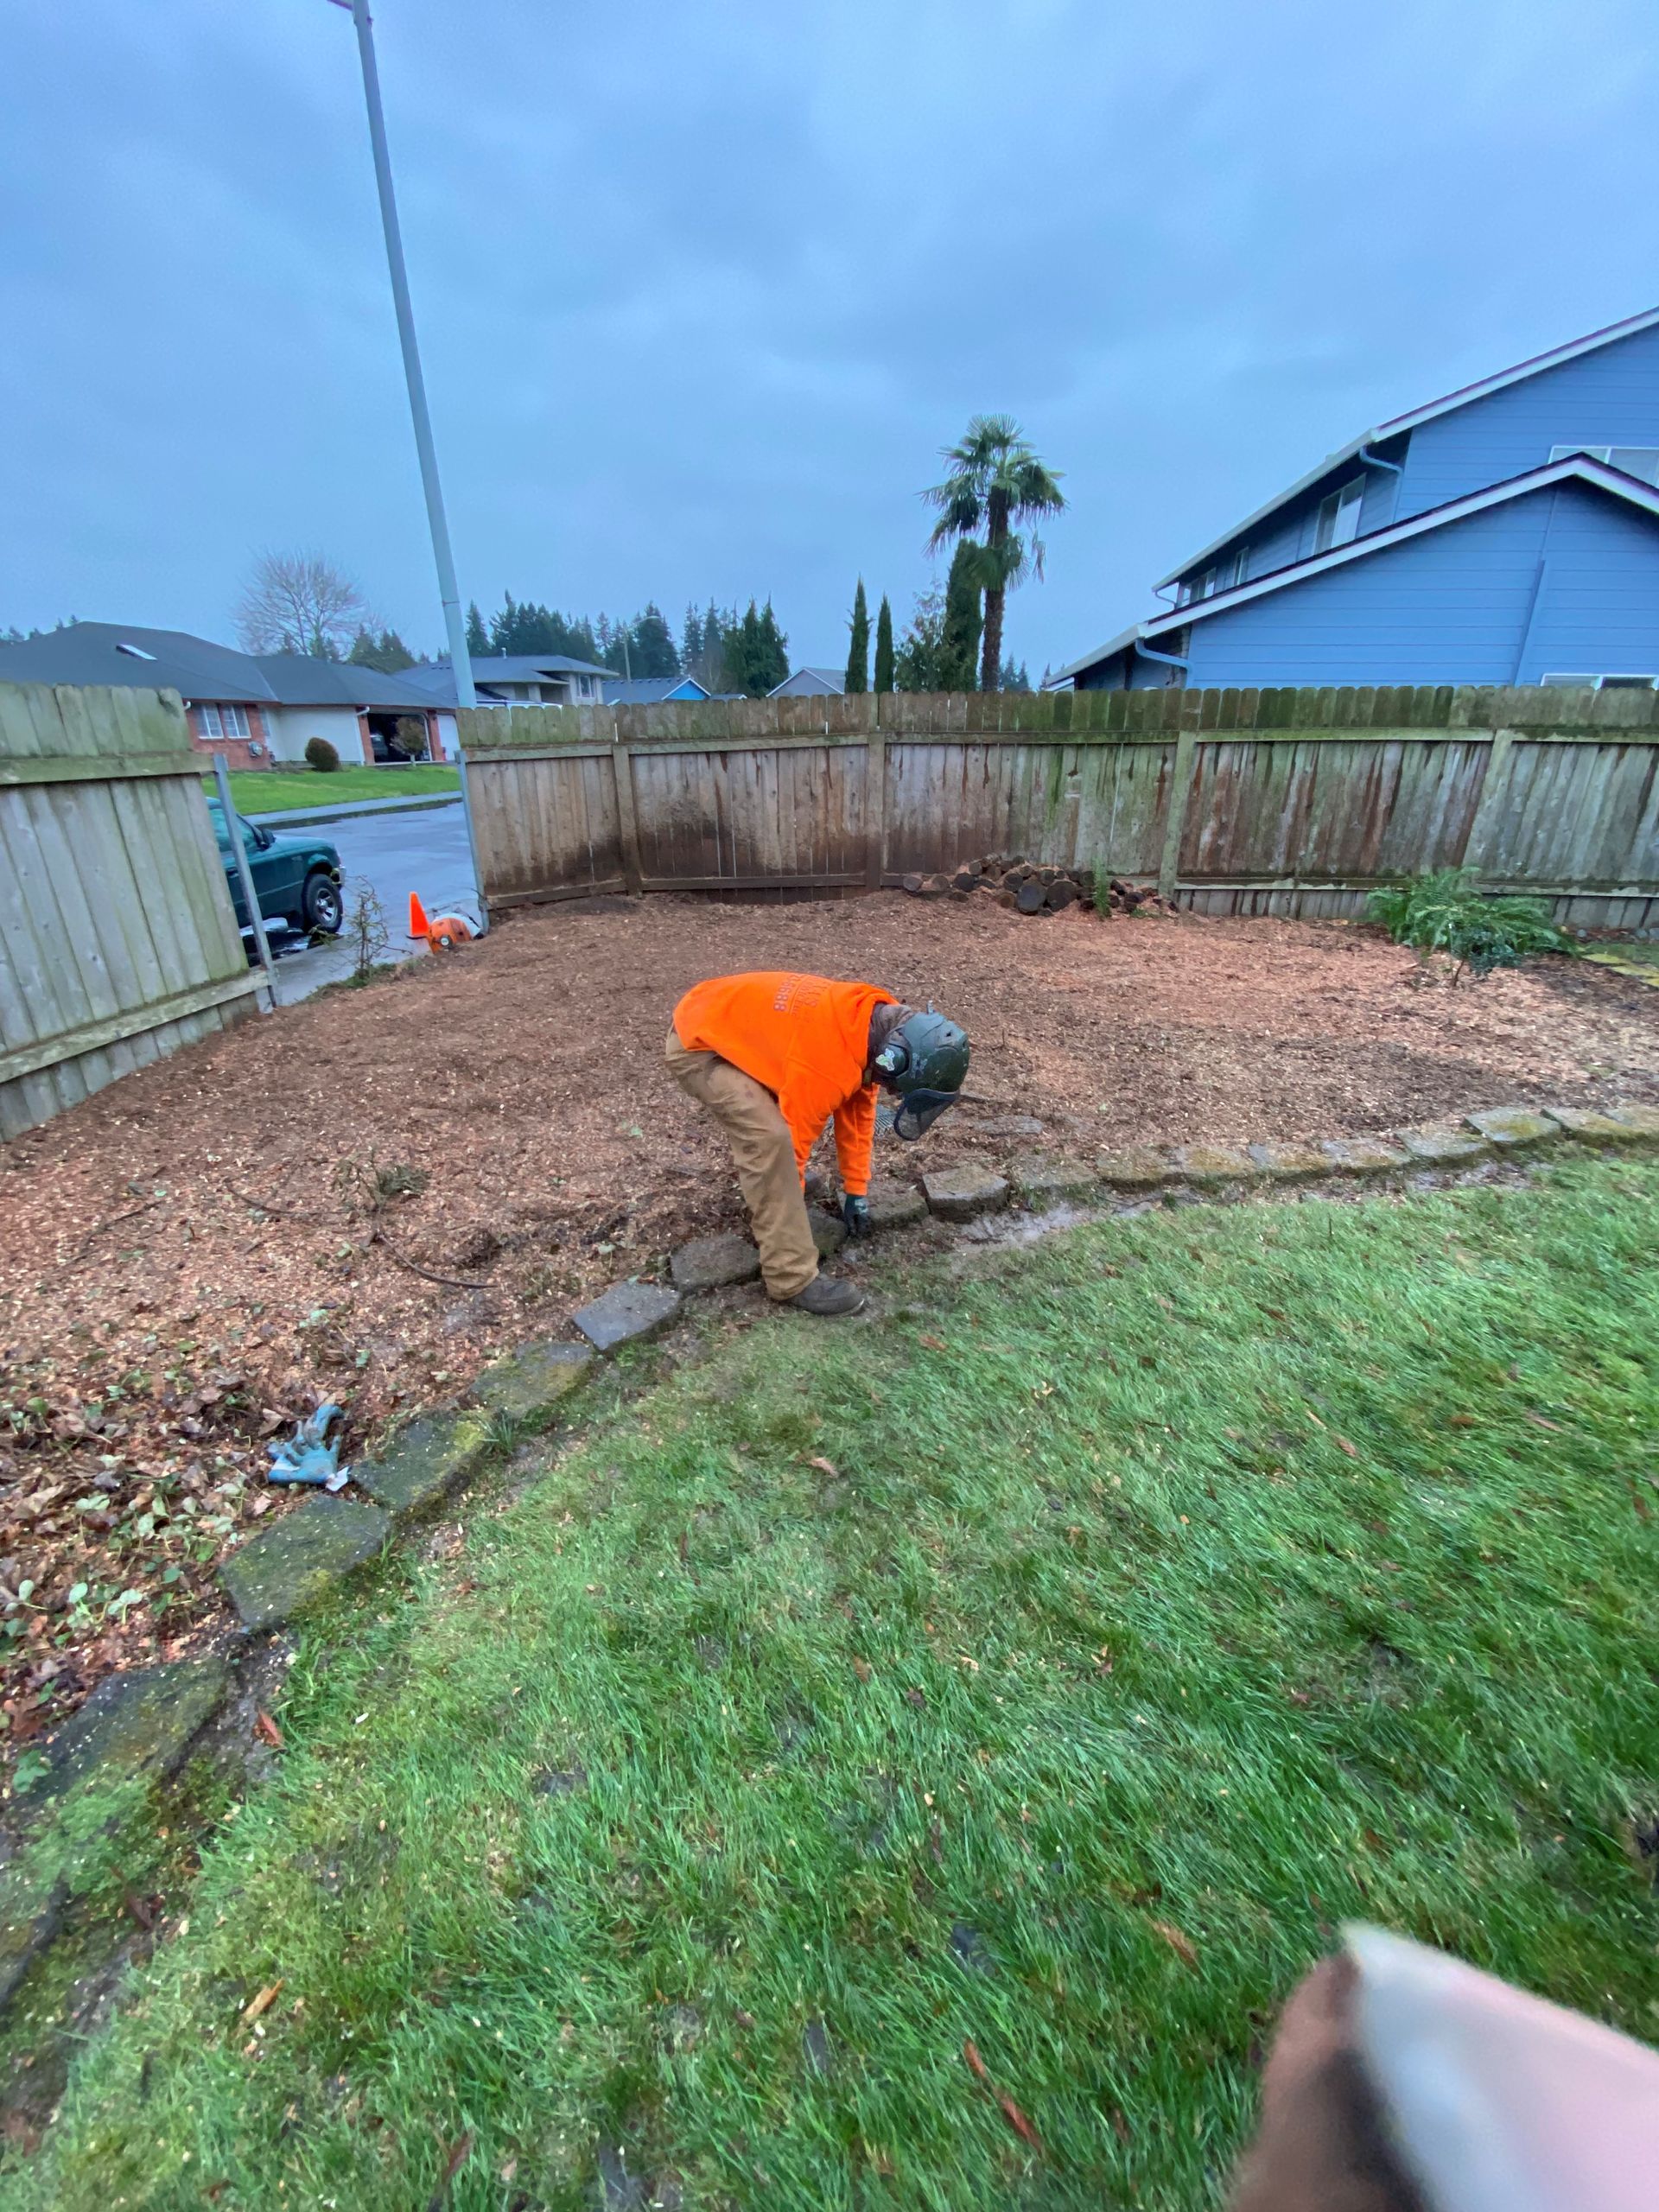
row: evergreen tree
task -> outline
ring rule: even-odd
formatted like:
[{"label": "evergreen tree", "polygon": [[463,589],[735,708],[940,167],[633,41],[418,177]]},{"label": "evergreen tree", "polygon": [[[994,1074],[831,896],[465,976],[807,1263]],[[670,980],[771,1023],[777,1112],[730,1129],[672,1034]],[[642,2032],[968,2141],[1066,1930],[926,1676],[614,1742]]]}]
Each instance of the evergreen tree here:
[{"label": "evergreen tree", "polygon": [[1005,691],[1030,693],[1032,689],[1027,669],[1023,661],[1017,665],[1009,657],[1003,663],[1001,677],[1000,688]]},{"label": "evergreen tree", "polygon": [[756,696],[765,696],[785,680],[790,673],[786,636],[778,625],[772,603],[769,597],[761,613],[760,630],[760,657],[757,674],[760,688]]},{"label": "evergreen tree", "polygon": [[878,613],[875,639],[874,689],[879,694],[892,693],[895,683],[894,645],[891,608],[888,598],[884,593]]},{"label": "evergreen tree", "polygon": [[971,541],[959,541],[952,557],[944,599],[942,656],[938,671],[940,690],[950,691],[972,691],[977,688],[976,669],[982,620],[980,569],[982,549]]},{"label": "evergreen tree", "polygon": [[910,625],[896,652],[895,661],[896,689],[906,692],[931,692],[942,690],[941,671],[944,652],[944,601],[942,594],[935,589],[917,598]]},{"label": "evergreen tree", "polygon": [[394,674],[416,664],[416,658],[394,630],[383,629],[378,637],[366,627],[359,628],[347,657],[348,663],[371,668],[387,674]]},{"label": "evergreen tree", "polygon": [[702,620],[694,605],[688,604],[683,626],[681,653],[681,666],[686,674],[695,676],[702,660],[703,650],[703,629]]},{"label": "evergreen tree", "polygon": [[490,651],[490,639],[476,601],[468,603],[466,629],[466,645],[469,658],[486,657]]},{"label": "evergreen tree", "polygon": [[869,625],[865,588],[861,576],[857,581],[854,605],[849,624],[849,649],[843,690],[849,694],[864,694],[868,690]]},{"label": "evergreen tree", "polygon": [[677,677],[681,672],[680,660],[666,619],[653,601],[649,602],[632,626],[630,635],[632,671],[635,677]]}]

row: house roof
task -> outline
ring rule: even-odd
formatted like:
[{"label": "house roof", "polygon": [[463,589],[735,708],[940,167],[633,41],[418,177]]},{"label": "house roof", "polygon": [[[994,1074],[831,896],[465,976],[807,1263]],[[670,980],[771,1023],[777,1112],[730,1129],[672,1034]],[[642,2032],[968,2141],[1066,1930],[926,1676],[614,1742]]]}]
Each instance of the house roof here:
[{"label": "house roof", "polygon": [[79,622],[0,649],[0,680],[174,689],[188,700],[301,706],[410,708],[423,710],[431,704],[430,696],[409,680],[416,671],[394,677],[351,664],[300,655],[249,655],[183,632],[94,622]]},{"label": "house roof", "polygon": [[842,695],[845,689],[844,674],[839,670],[810,666],[804,666],[794,671],[766,696],[773,697]]},{"label": "house roof", "polygon": [[1300,560],[1264,575],[1136,624],[1098,648],[1055,672],[1048,681],[1051,689],[1127,649],[1357,560],[1494,506],[1573,479],[1622,500],[1659,521],[1659,489],[1583,454],[1575,454],[1459,498],[1342,545]]},{"label": "house roof", "polygon": [[1344,463],[1357,457],[1366,446],[1403,435],[1423,423],[1518,382],[1659,324],[1659,307],[1610,325],[1454,391],[1417,409],[1376,424],[1331,454],[1302,477],[1156,582],[1153,590],[1161,590],[1240,537]]},{"label": "house roof", "polygon": [[410,680],[417,675],[416,668],[392,675],[346,662],[333,662],[309,656],[285,654],[249,657],[270,687],[270,696],[280,704],[296,706],[337,705],[351,708],[410,708],[424,713],[435,703],[429,690]]},{"label": "house roof", "polygon": [[655,703],[686,695],[688,685],[697,701],[706,701],[711,695],[693,678],[683,676],[632,679],[607,677],[603,687],[605,703]]},{"label": "house roof", "polygon": [[255,658],[181,632],[98,622],[76,622],[31,639],[0,647],[0,681],[174,689],[188,699],[274,703],[278,697]]}]

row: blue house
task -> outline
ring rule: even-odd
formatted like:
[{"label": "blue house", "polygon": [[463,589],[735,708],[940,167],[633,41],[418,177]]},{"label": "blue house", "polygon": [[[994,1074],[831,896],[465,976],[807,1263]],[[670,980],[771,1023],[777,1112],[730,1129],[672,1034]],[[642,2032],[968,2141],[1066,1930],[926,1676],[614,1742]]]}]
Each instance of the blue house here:
[{"label": "blue house", "polygon": [[695,702],[709,700],[711,695],[699,682],[689,677],[673,677],[631,678],[607,677],[602,685],[606,704],[654,704],[672,702]]},{"label": "blue house", "polygon": [[1154,592],[1173,602],[1050,677],[1081,689],[1482,683],[1659,683],[1659,308],[1573,341],[1369,429],[1160,582]]}]

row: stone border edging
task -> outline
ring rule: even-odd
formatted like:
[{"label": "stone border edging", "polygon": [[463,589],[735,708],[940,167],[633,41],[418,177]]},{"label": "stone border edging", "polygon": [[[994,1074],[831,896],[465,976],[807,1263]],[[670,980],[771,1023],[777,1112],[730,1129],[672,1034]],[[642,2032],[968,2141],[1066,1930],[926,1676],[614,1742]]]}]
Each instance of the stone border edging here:
[{"label": "stone border edging", "polygon": [[[588,1342],[533,1341],[480,1373],[465,1410],[416,1417],[353,1471],[360,1497],[316,1494],[227,1555],[219,1572],[245,1637],[272,1630],[314,1609],[522,1439],[545,1427],[605,1352],[653,1337],[678,1316],[684,1294],[753,1280],[760,1267],[753,1246],[736,1233],[693,1240],[670,1262],[675,1288],[629,1281],[616,1285],[572,1318]],[[1004,1174],[971,1162],[924,1176],[922,1192],[892,1184],[871,1192],[872,1219],[883,1230],[931,1217],[957,1224],[1005,1208],[1013,1198],[1033,1206],[1112,1191],[1128,1198],[1343,1179],[1455,1172],[1476,1162],[1567,1140],[1597,1148],[1659,1142],[1659,1109],[1626,1102],[1602,1112],[1571,1108],[1501,1107],[1397,1132],[1397,1142],[1373,1137],[1234,1146],[1127,1147],[1082,1160],[1033,1151],[1015,1157]],[[44,1744],[45,1771],[17,1802],[25,1822],[67,1802],[92,1777],[143,1785],[176,1775],[196,1741],[235,1691],[232,1667],[213,1655],[111,1675]],[[0,1880],[0,1904],[12,1936],[0,1945],[0,2013],[58,1935],[66,1899],[60,1880],[33,1891],[22,1853]],[[819,1249],[835,1250],[844,1234],[837,1217],[811,1209]]]}]

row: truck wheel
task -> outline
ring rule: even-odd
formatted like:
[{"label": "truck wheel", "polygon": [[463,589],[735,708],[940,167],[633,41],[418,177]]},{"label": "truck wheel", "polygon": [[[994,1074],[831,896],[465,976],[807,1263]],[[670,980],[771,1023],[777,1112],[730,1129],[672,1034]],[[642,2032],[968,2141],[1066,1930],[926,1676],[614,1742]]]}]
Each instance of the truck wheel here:
[{"label": "truck wheel", "polygon": [[325,870],[314,871],[306,880],[302,902],[302,921],[306,930],[334,937],[340,932],[343,919],[343,903],[340,887]]}]

